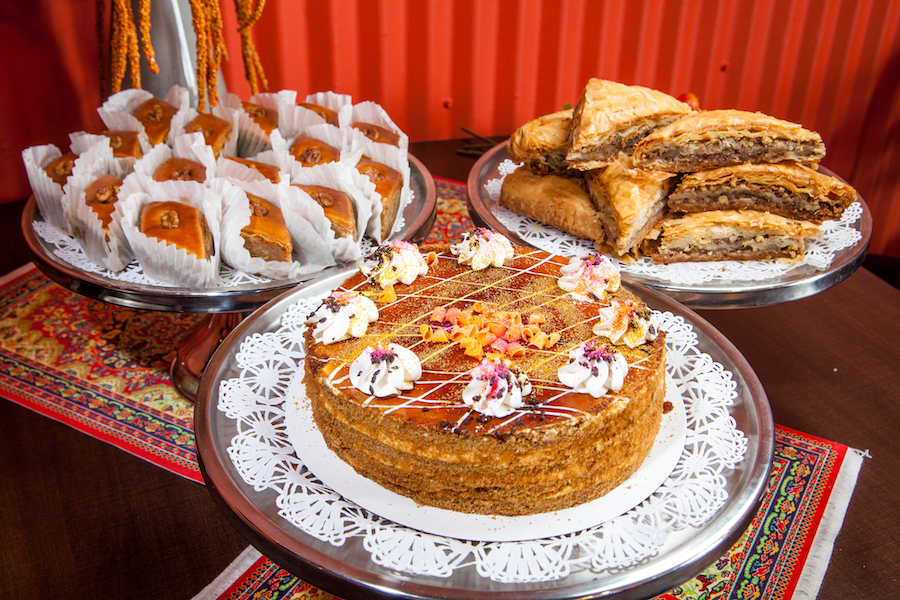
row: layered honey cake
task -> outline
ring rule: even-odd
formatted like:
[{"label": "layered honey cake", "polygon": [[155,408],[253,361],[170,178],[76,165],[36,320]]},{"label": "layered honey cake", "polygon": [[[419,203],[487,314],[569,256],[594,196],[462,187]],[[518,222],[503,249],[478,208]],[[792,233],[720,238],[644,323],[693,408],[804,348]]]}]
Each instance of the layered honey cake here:
[{"label": "layered honey cake", "polygon": [[418,503],[466,513],[524,515],[568,508],[601,497],[627,479],[643,463],[659,430],[665,395],[665,334],[654,327],[648,305],[620,286],[619,270],[603,255],[571,260],[511,244],[501,235],[477,227],[456,244],[421,247],[403,241],[383,243],[309,316],[304,380],[314,419],[328,446],[363,476]]}]

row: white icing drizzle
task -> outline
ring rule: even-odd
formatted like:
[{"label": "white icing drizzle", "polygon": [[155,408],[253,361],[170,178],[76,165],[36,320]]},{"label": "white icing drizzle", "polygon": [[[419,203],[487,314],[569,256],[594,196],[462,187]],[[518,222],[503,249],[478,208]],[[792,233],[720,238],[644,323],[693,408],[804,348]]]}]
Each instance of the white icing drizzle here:
[{"label": "white icing drizzle", "polygon": [[308,325],[314,325],[313,334],[315,341],[326,345],[354,337],[358,338],[363,336],[368,328],[368,324],[377,320],[378,316],[377,306],[369,299],[353,291],[337,291],[330,295],[306,321]]},{"label": "white icing drizzle", "polygon": [[367,256],[360,266],[362,273],[372,281],[384,288],[399,282],[408,285],[414,282],[417,277],[427,274],[428,266],[417,245],[401,240],[385,242]]},{"label": "white icing drizzle", "polygon": [[618,269],[606,256],[595,255],[585,259],[573,257],[568,264],[560,268],[561,275],[558,280],[559,287],[567,292],[574,298],[585,301],[594,301],[604,299],[608,292],[614,292],[618,290],[621,284],[621,277]]},{"label": "white icing drizzle", "polygon": [[462,241],[450,246],[451,253],[458,256],[459,263],[469,265],[474,270],[478,271],[490,266],[502,267],[505,261],[513,258],[514,252],[512,245],[506,237],[501,234],[492,231],[486,228],[476,227],[470,232],[463,234]]},{"label": "white icing drizzle", "polygon": [[607,347],[595,345],[591,342],[586,342],[569,352],[569,363],[558,369],[558,376],[560,381],[577,392],[589,394],[595,398],[601,397],[609,391],[617,392],[621,390],[629,367],[627,361],[623,355],[612,351]]},{"label": "white icing drizzle", "polygon": [[376,347],[368,346],[359,357],[354,360],[350,367],[350,380],[354,387],[364,393],[379,397],[384,397],[398,394],[402,391],[413,389],[415,383],[422,375],[421,363],[415,353],[397,344],[392,343],[385,348],[380,344]]},{"label": "white icing drizzle", "polygon": [[656,339],[658,335],[657,327],[652,322],[649,310],[636,306],[629,301],[621,302],[614,300],[611,304],[598,310],[599,321],[592,327],[595,335],[608,337],[612,343],[625,343],[628,347],[633,348]]},{"label": "white icing drizzle", "polygon": [[531,393],[532,387],[526,375],[512,368],[509,361],[498,361],[485,358],[481,363],[468,373],[473,378],[462,393],[463,402],[477,412],[494,417],[506,417],[525,405],[524,397]]}]

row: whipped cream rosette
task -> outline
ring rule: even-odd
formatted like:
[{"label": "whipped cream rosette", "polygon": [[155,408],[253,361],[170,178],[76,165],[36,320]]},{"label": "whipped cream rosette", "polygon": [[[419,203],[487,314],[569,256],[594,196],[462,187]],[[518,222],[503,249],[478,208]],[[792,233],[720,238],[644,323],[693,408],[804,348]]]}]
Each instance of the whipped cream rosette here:
[{"label": "whipped cream rosette", "polygon": [[375,322],[378,318],[379,313],[377,307],[371,300],[357,292],[348,290],[334,292],[324,300],[320,306],[307,318],[306,323],[313,326],[312,335],[316,341],[327,345],[348,339],[352,337],[359,338],[365,335],[369,324]]},{"label": "whipped cream rosette", "polygon": [[384,288],[400,283],[410,286],[418,277],[428,274],[428,264],[416,245],[412,243],[400,240],[384,242],[364,259],[360,266],[360,271],[373,282]]},{"label": "whipped cream rosette", "polygon": [[450,246],[451,253],[457,256],[459,263],[469,265],[475,271],[481,270],[489,266],[502,267],[505,262],[514,257],[514,250],[508,239],[503,235],[486,228],[477,227],[472,230],[463,234],[460,242]]},{"label": "whipped cream rosette", "polygon": [[412,390],[416,381],[422,376],[422,367],[418,356],[408,349],[393,342],[384,348],[379,342],[375,347],[369,346],[351,363],[349,374],[351,382],[359,391],[381,398],[399,394],[403,391]]},{"label": "whipped cream rosette", "polygon": [[[125,198],[119,208],[122,212],[122,229],[145,275],[163,284],[196,289],[207,288],[218,283],[221,260],[221,241],[220,228],[223,200],[219,194],[204,186],[192,187],[188,193],[175,182],[160,182],[158,186],[154,186],[151,193],[141,192],[132,193]],[[213,239],[213,255],[209,258],[200,258],[175,244],[145,235],[141,230],[141,211],[144,205],[154,202],[165,202],[170,201],[197,208],[202,214]],[[232,193],[240,193],[235,188]]]},{"label": "whipped cream rosette", "polygon": [[[374,188],[366,178],[354,169],[340,163],[326,163],[312,167],[294,168],[291,174],[291,184],[320,186],[333,189],[347,194],[353,203],[356,219],[357,239],[347,236],[335,236],[331,252],[337,262],[352,262],[362,257],[360,244],[371,215],[371,196],[374,192]],[[310,202],[319,207],[310,209],[317,214],[321,211],[321,215],[325,219],[325,209],[308,194],[299,188],[295,188]]]},{"label": "whipped cream rosette", "polygon": [[[139,131],[146,135],[144,124],[134,116],[134,112],[146,101],[154,97],[149,91],[137,89],[126,89],[111,95],[98,109],[98,114],[108,129],[113,130]],[[163,100],[174,106],[177,112],[172,116],[169,126],[169,135],[166,140],[166,144],[173,145],[174,139],[171,134],[173,126],[182,129],[191,117],[190,94],[188,89],[174,84],[168,92]]]},{"label": "whipped cream rosette", "polygon": [[614,299],[609,306],[603,307],[598,310],[598,319],[592,330],[595,335],[607,337],[612,342],[618,344],[624,344],[631,348],[635,348],[643,343],[655,340],[658,334],[658,329],[653,320],[653,316],[648,307],[627,301],[621,302]]},{"label": "whipped cream rosette", "polygon": [[462,393],[462,399],[465,404],[481,414],[502,418],[525,406],[527,397],[532,391],[532,386],[527,376],[514,367],[510,361],[486,358],[468,373],[471,379]]},{"label": "whipped cream rosette", "polygon": [[627,360],[623,355],[614,351],[609,347],[589,341],[583,343],[569,352],[569,362],[558,369],[558,377],[561,382],[577,392],[589,394],[595,398],[599,398],[610,391],[617,392],[621,390],[629,368]]},{"label": "whipped cream rosette", "polygon": [[[230,181],[219,177],[212,186],[213,190],[222,192],[223,210],[221,227],[223,260],[234,268],[247,273],[258,274],[275,279],[286,279],[317,272],[335,263],[328,243],[296,207],[290,196],[290,189],[287,183],[273,184],[267,180],[249,182],[245,181]],[[244,228],[250,224],[251,209],[248,193],[271,203],[280,209],[293,244],[292,261],[270,261],[251,256],[245,245],[245,241],[241,234]],[[241,193],[228,195],[223,192],[233,185]]]},{"label": "whipped cream rosette", "polygon": [[617,266],[607,256],[597,255],[586,258],[574,257],[570,259],[569,263],[560,269],[561,275],[558,280],[559,287],[567,292],[574,298],[588,302],[602,300],[606,298],[609,292],[614,292],[618,290],[621,284],[621,276]]},{"label": "whipped cream rosette", "polygon": [[[119,200],[125,197],[124,186],[120,166],[116,164],[108,139],[103,136],[88,136],[95,139],[93,147],[80,155],[85,160],[69,179],[62,201],[65,216],[70,225],[70,232],[89,259],[94,263],[113,272],[120,272],[133,260],[134,255],[121,227],[122,216]],[[89,141],[87,135],[82,141]]]}]

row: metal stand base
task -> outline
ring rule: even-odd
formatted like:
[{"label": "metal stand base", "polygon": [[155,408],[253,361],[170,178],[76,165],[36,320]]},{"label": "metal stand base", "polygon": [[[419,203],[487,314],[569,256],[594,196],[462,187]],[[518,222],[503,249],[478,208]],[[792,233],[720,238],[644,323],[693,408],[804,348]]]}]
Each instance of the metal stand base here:
[{"label": "metal stand base", "polygon": [[170,368],[170,379],[175,389],[191,402],[195,401],[203,371],[214,353],[223,340],[241,321],[243,317],[242,313],[234,312],[227,313],[215,313],[203,319],[197,327],[182,340],[177,349],[177,355]]}]

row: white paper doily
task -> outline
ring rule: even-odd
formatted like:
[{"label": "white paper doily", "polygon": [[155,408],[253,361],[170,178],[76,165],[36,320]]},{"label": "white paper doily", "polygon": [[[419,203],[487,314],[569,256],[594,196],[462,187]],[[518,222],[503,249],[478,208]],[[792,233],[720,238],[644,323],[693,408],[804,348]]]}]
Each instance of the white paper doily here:
[{"label": "white paper doily", "polygon": [[674,408],[663,416],[659,433],[649,454],[640,467],[629,479],[599,499],[559,511],[515,517],[463,513],[421,505],[410,499],[399,495],[362,476],[329,449],[313,420],[311,407],[302,381],[303,371],[299,369],[291,384],[284,403],[285,419],[289,438],[298,457],[318,479],[348,500],[388,520],[430,534],[477,541],[518,541],[564,535],[585,529],[621,515],[635,507],[659,488],[672,472],[683,452],[686,429],[686,414],[684,404],[674,384],[667,380],[666,399]]},{"label": "white paper doily", "polygon": [[[107,279],[135,284],[165,287],[174,287],[170,284],[153,279],[146,275],[137,260],[133,260],[125,269],[119,272],[113,272],[91,261],[84,252],[76,239],[64,233],[55,227],[43,221],[33,221],[32,225],[35,232],[43,241],[49,245],[53,255],[79,270],[101,276]],[[246,273],[231,267],[222,262],[218,287],[227,288],[246,285],[262,285],[279,282],[266,277]],[[373,250],[376,244],[370,237],[364,237],[360,243],[361,252],[364,257]],[[403,210],[408,202],[399,208],[393,231],[402,230],[406,224]],[[411,197],[414,190],[410,190]]]},{"label": "white paper doily", "polygon": [[[648,257],[632,263],[615,261],[622,273],[680,285],[699,285],[705,283],[763,281],[781,278],[806,267],[821,271],[829,268],[837,253],[856,244],[862,237],[862,233],[852,226],[862,217],[863,209],[859,202],[855,202],[844,212],[840,221],[826,221],[820,227],[822,236],[808,242],[805,256],[798,263],[783,263],[760,261],[726,261],[677,263],[665,265],[654,264]],[[486,191],[495,204],[490,209],[495,218],[505,227],[528,244],[550,253],[565,256],[581,256],[597,253],[592,242],[575,237],[521,215],[497,204],[504,177],[519,167],[511,159],[504,159],[497,167],[500,177],[485,180],[484,185]]]},{"label": "white paper doily", "polygon": [[667,334],[667,373],[686,406],[686,437],[683,451],[673,472],[649,498],[623,515],[572,534],[528,541],[475,542],[423,533],[380,517],[344,498],[315,477],[296,456],[289,437],[283,405],[296,372],[302,368],[305,320],[326,294],[313,297],[303,297],[284,311],[276,330],[243,338],[234,357],[239,376],[220,381],[217,406],[234,423],[237,432],[228,446],[228,455],[244,482],[258,492],[275,491],[279,516],[314,538],[338,547],[357,537],[375,564],[395,571],[437,577],[449,577],[458,569],[474,568],[479,576],[498,582],[515,583],[558,580],[574,572],[616,570],[635,565],[655,555],[671,534],[703,525],[727,502],[726,479],[743,459],[749,442],[728,411],[738,395],[732,373],[697,348],[697,334],[686,320],[669,312],[657,313],[658,323]]}]

